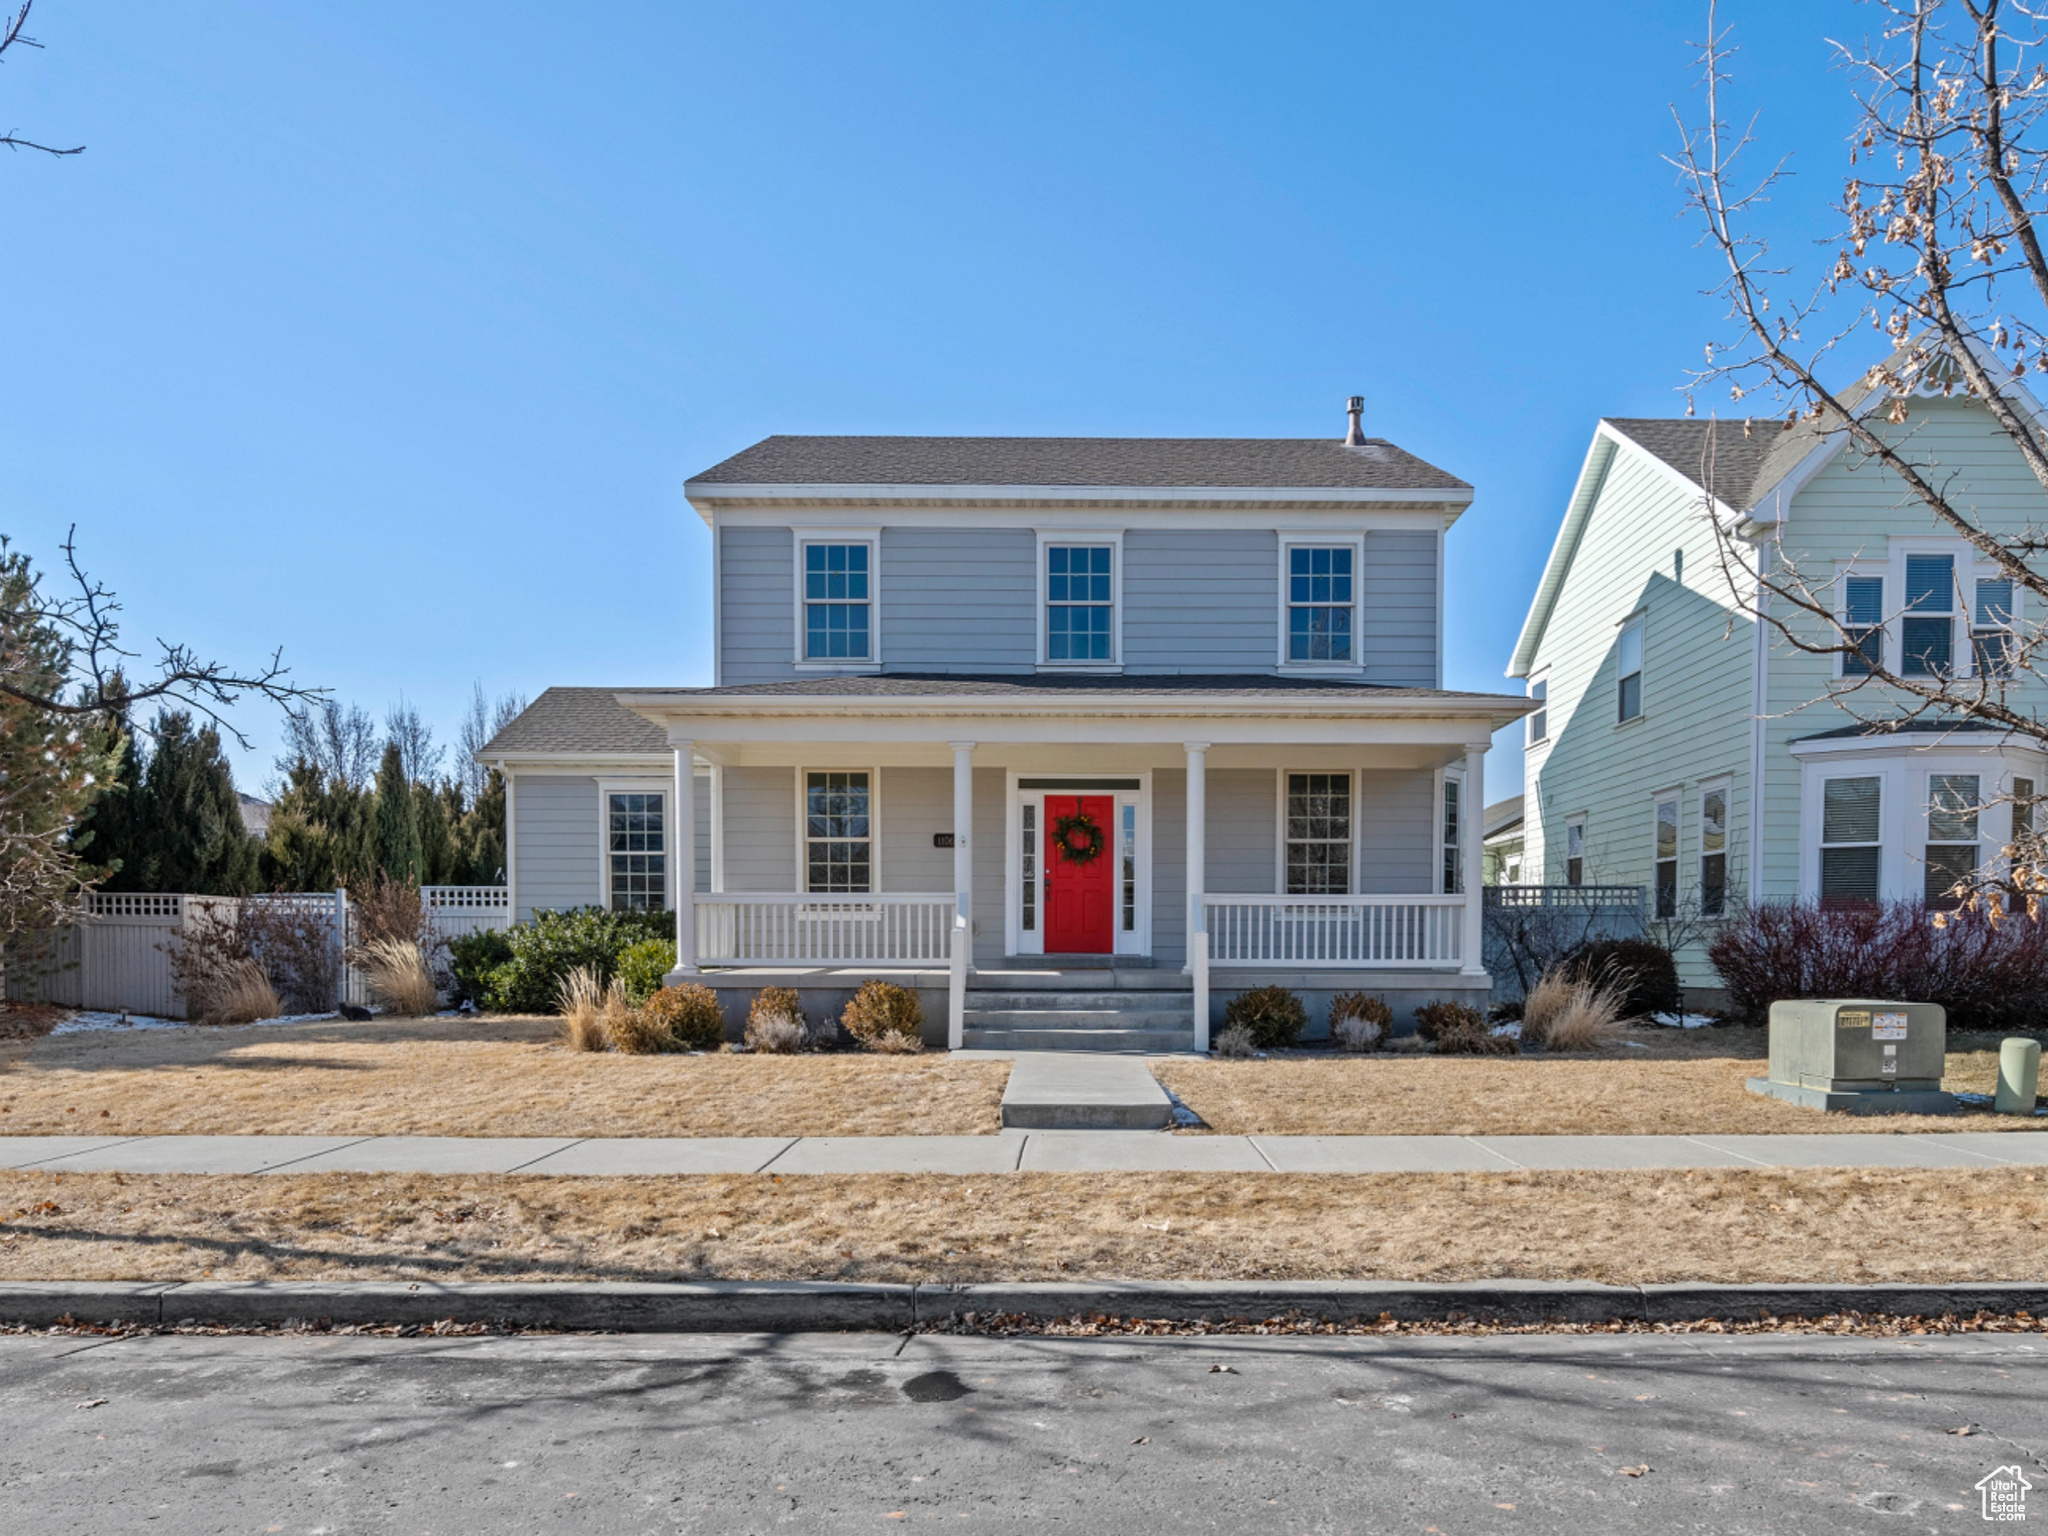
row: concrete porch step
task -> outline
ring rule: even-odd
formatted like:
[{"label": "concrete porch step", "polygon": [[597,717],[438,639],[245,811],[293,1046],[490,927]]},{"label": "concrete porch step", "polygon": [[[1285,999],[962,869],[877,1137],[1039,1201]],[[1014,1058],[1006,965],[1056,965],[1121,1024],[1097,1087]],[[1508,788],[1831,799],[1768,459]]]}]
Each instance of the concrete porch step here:
[{"label": "concrete porch step", "polygon": [[1184,1053],[1193,1051],[1194,1039],[1191,1023],[1179,1028],[1146,1029],[1070,1027],[1038,1028],[1016,1028],[964,1025],[961,1044],[968,1049],[1023,1051],[1070,1051],[1108,1053]]},{"label": "concrete porch step", "polygon": [[1171,1123],[1171,1104],[1160,1084],[1142,1063],[1097,1055],[1036,1053],[1020,1055],[1013,1066],[1002,1103],[1003,1126],[1033,1129],[1160,1129]]}]

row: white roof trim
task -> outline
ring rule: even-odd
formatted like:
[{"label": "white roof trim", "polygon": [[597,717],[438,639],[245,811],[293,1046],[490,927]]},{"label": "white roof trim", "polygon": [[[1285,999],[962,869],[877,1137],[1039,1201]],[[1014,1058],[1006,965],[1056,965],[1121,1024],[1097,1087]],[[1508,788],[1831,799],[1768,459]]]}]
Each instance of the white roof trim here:
[{"label": "white roof trim", "polygon": [[1474,499],[1472,488],[1407,488],[1310,486],[1188,487],[1149,485],[1023,485],[836,483],[728,483],[691,480],[684,484],[684,496],[708,519],[708,506],[741,501],[862,502],[956,505],[964,502],[1017,503],[1073,502],[1082,503],[1143,501],[1176,504],[1265,502],[1282,503],[1320,502],[1336,505],[1433,505],[1465,507]]},{"label": "white roof trim", "polygon": [[1618,445],[1626,439],[1596,429],[1557,534],[1506,674],[1513,678],[1526,678],[1534,664],[1536,651],[1590,513]]},{"label": "white roof trim", "polygon": [[1503,725],[1530,712],[1532,701],[1509,694],[1445,694],[1352,700],[1326,694],[1296,697],[1264,697],[1239,693],[1131,693],[1089,689],[1036,694],[926,695],[867,695],[619,693],[619,704],[659,723],[696,718],[978,717],[1301,718],[1499,718]]}]

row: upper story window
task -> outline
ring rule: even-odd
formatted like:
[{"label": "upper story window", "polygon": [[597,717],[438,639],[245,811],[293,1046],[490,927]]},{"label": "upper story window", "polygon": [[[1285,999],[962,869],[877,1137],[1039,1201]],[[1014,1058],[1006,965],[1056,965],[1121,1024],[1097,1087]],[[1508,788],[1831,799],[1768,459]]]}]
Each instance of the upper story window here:
[{"label": "upper story window", "polygon": [[1355,639],[1356,546],[1288,546],[1287,551],[1287,660],[1293,663],[1352,663],[1356,660]]},{"label": "upper story window", "polygon": [[1348,894],[1352,829],[1350,774],[1342,773],[1291,773],[1287,775],[1286,833],[1286,893],[1290,895]]},{"label": "upper story window", "polygon": [[871,891],[872,864],[870,774],[863,771],[814,771],[805,774],[804,841],[807,891],[819,893],[863,893]]},{"label": "upper story window", "polygon": [[873,545],[869,542],[806,541],[801,544],[802,622],[802,659],[809,663],[868,662],[874,659],[872,612],[873,584]]},{"label": "upper story window", "polygon": [[666,878],[666,852],[664,796],[661,792],[614,792],[606,795],[607,823],[607,871],[609,879],[609,905],[615,910],[662,910],[665,906]]},{"label": "upper story window", "polygon": [[1110,663],[1115,660],[1114,551],[1113,545],[1048,543],[1045,547],[1045,660],[1054,663]]},{"label": "upper story window", "polygon": [[1975,584],[1975,602],[1971,616],[1973,668],[1981,676],[2005,678],[2013,675],[2014,651],[2014,585],[2010,578],[1979,578]]},{"label": "upper story window", "polygon": [[1526,695],[1539,706],[1527,718],[1527,743],[1533,745],[1548,739],[1547,715],[1547,676],[1530,680]]},{"label": "upper story window", "polygon": [[1848,642],[1854,649],[1841,656],[1841,674],[1846,677],[1866,676],[1884,663],[1884,579],[1880,576],[1852,576],[1845,578],[1842,623]]},{"label": "upper story window", "polygon": [[1638,616],[1626,622],[1620,631],[1617,647],[1617,723],[1624,723],[1641,717],[1643,712],[1642,679],[1644,660],[1644,627],[1642,618]]},{"label": "upper story window", "polygon": [[1954,671],[1955,556],[1948,554],[1908,554],[1906,561],[1905,617],[1902,622],[1902,674],[1908,676],[1944,677]]}]

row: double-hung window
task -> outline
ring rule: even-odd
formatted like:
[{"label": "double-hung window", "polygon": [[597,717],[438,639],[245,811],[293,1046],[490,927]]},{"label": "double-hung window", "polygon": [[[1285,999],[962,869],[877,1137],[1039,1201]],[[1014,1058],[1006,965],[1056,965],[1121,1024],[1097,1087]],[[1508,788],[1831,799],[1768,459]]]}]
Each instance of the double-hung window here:
[{"label": "double-hung window", "polygon": [[2014,585],[2010,578],[1979,578],[1975,584],[1975,603],[1971,616],[1973,667],[1980,676],[2006,678],[2013,676],[2014,650]]},{"label": "double-hung window", "polygon": [[1114,549],[1112,545],[1046,544],[1046,661],[1054,663],[1111,663],[1114,659]]},{"label": "double-hung window", "polygon": [[1851,576],[1844,579],[1843,627],[1845,638],[1851,649],[1842,655],[1841,673],[1844,677],[1867,676],[1884,663],[1884,579],[1880,576]]},{"label": "double-hung window", "polygon": [[1625,622],[1620,632],[1617,645],[1617,723],[1625,723],[1641,717],[1643,712],[1642,679],[1644,660],[1644,627],[1642,618],[1638,617]]},{"label": "double-hung window", "polygon": [[1585,826],[1583,817],[1567,822],[1565,845],[1565,883],[1573,888],[1584,884],[1584,860]]},{"label": "double-hung window", "polygon": [[1929,802],[1923,897],[1929,906],[1952,907],[1957,903],[1955,888],[1975,873],[1978,861],[1979,775],[1970,774],[1932,774],[1929,779]]},{"label": "double-hung window", "polygon": [[606,798],[609,899],[612,910],[664,910],[666,888],[666,849],[664,795],[659,792],[608,792]]},{"label": "double-hung window", "polygon": [[1728,788],[1721,785],[1703,789],[1701,796],[1700,852],[1700,909],[1702,917],[1720,917],[1725,913],[1727,897]]},{"label": "double-hung window", "polygon": [[1655,915],[1662,920],[1677,916],[1679,853],[1679,799],[1674,795],[1656,800],[1654,818],[1654,893]]},{"label": "double-hung window", "polygon": [[815,771],[806,773],[804,790],[806,889],[814,893],[866,893],[872,889],[871,795],[869,773],[863,771]]},{"label": "double-hung window", "polygon": [[1881,850],[1881,778],[1873,776],[1831,779],[1824,781],[1820,857],[1820,898],[1823,906],[1851,906],[1873,903],[1878,899]]},{"label": "double-hung window", "polygon": [[1286,835],[1286,893],[1290,895],[1349,894],[1352,828],[1351,775],[1341,773],[1291,773],[1287,775]]},{"label": "double-hung window", "polygon": [[2015,777],[2013,781],[2012,800],[2013,842],[2019,843],[2032,837],[2035,830],[2036,786],[2032,777]]},{"label": "double-hung window", "polygon": [[867,662],[872,660],[872,546],[866,542],[817,542],[803,544],[803,657],[808,662]]},{"label": "double-hung window", "polygon": [[1527,695],[1538,707],[1527,718],[1527,744],[1533,745],[1545,741],[1548,735],[1547,720],[1547,677],[1540,677],[1529,681]]},{"label": "double-hung window", "polygon": [[1292,546],[1288,547],[1287,602],[1288,661],[1292,663],[1351,663],[1356,660],[1354,629],[1356,577],[1354,545],[1328,546]]},{"label": "double-hung window", "polygon": [[1955,556],[1951,554],[1908,554],[1906,561],[1906,591],[1905,616],[1902,622],[1902,671],[1905,676],[1945,677],[1954,671]]}]

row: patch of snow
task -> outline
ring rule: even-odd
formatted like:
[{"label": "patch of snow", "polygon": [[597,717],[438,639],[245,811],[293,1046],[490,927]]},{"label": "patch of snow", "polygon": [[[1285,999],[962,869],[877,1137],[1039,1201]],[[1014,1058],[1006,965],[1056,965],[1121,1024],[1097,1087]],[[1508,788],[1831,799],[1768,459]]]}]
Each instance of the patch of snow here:
[{"label": "patch of snow", "polygon": [[[1995,1095],[1960,1091],[1950,1095],[1958,1102],[1974,1108],[1992,1108],[1995,1103]],[[2032,1112],[2033,1117],[2048,1117],[2048,1106],[2037,1106]]]},{"label": "patch of snow", "polygon": [[1518,1020],[1512,1020],[1492,1027],[1489,1032],[1491,1036],[1520,1040],[1523,1032],[1523,1023]]},{"label": "patch of snow", "polygon": [[1663,1027],[1691,1029],[1710,1027],[1716,1022],[1711,1016],[1684,1012],[1659,1012],[1648,1015],[1649,1022]]},{"label": "patch of snow", "polygon": [[1620,1042],[1626,1046],[1632,1048],[1648,1050],[1653,1048],[1646,1043],[1632,1040]]},{"label": "patch of snow", "polygon": [[[58,1023],[51,1032],[52,1036],[131,1030],[179,1029],[193,1027],[189,1021],[110,1011],[88,1010],[77,1013]],[[254,1026],[263,1027],[329,1020],[337,1016],[329,1011],[254,1021]]]}]

